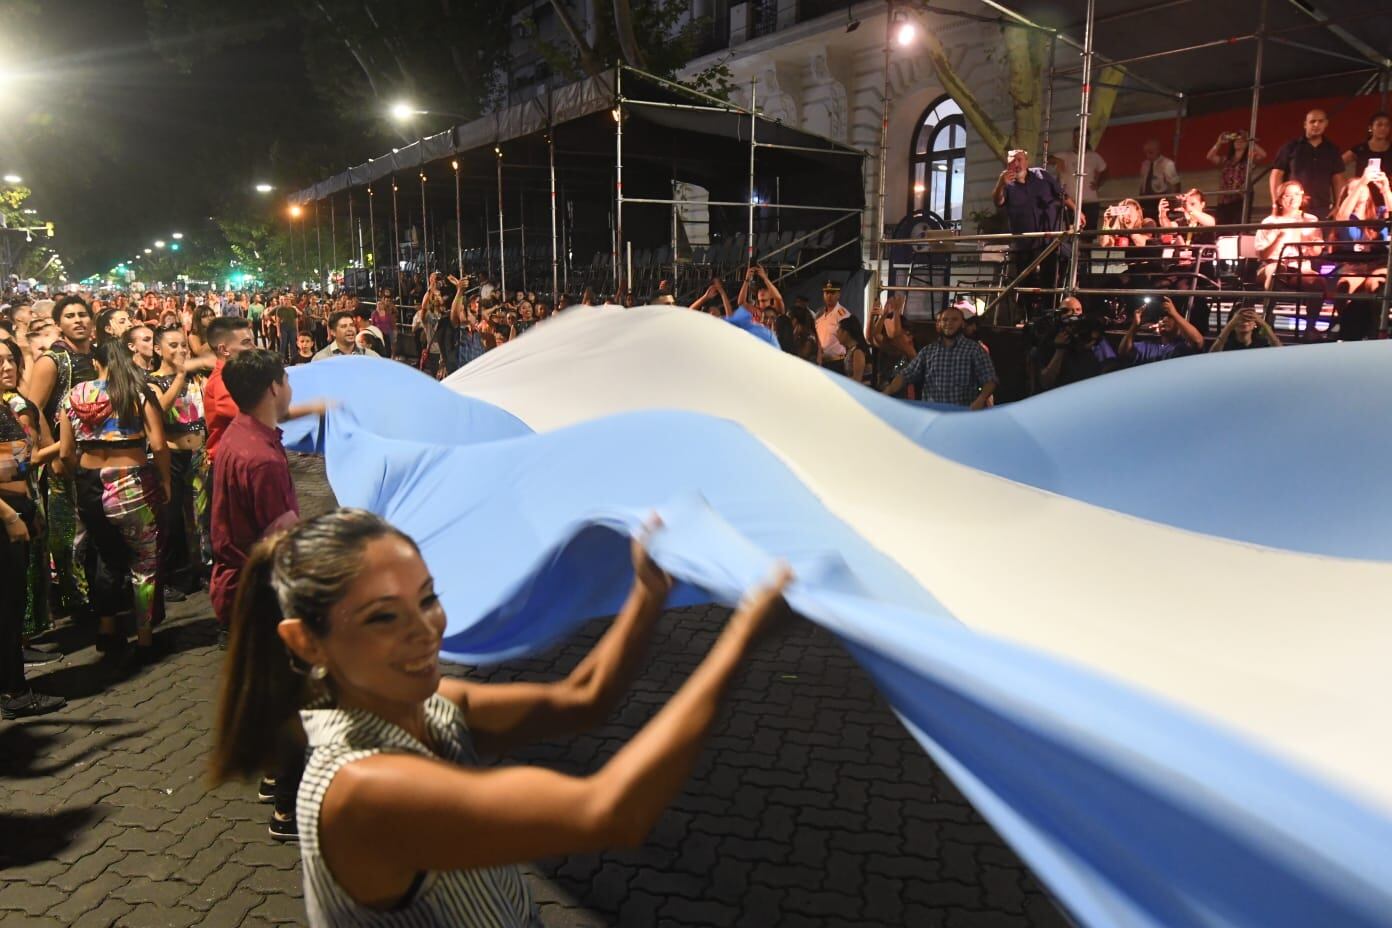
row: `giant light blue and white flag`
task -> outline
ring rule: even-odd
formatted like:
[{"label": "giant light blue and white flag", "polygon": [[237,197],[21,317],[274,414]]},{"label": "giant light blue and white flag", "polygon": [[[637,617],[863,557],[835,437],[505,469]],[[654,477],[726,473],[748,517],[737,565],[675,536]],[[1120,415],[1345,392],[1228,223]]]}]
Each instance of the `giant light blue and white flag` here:
[{"label": "giant light blue and white flag", "polygon": [[1392,347],[1386,341],[1180,359],[1103,377],[983,413],[942,413],[887,399],[787,355],[714,317],[665,306],[632,311],[575,307],[457,372],[442,385],[395,363],[350,357],[293,369],[296,395],[340,398],[321,433],[304,424],[287,430],[287,443],[321,448],[339,501],[379,512],[416,539],[437,578],[449,616],[445,652],[464,661],[501,660],[547,647],[590,617],[616,612],[631,580],[627,536],[655,509],[665,522],[652,544],[654,558],[678,580],[674,603],[734,602],[783,558],[794,568],[790,605],[835,633],[872,675],[907,727],[1083,925],[1392,926],[1392,494]]}]

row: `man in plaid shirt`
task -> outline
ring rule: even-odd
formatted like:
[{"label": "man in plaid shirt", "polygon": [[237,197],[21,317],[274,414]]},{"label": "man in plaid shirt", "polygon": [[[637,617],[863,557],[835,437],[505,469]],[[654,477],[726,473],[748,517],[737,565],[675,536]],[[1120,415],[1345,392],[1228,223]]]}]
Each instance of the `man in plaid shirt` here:
[{"label": "man in plaid shirt", "polygon": [[992,362],[980,342],[961,336],[964,319],[962,310],[950,305],[939,314],[940,337],[937,341],[923,348],[904,370],[883,389],[884,394],[894,395],[910,384],[916,386],[919,400],[929,403],[966,406],[973,410],[984,408],[999,382]]}]

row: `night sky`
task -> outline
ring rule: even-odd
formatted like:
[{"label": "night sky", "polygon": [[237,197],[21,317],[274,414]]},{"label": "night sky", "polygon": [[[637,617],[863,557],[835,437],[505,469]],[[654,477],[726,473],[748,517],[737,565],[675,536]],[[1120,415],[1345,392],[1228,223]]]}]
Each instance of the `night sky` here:
[{"label": "night sky", "polygon": [[[142,0],[51,0],[27,5],[26,30],[4,37],[4,66],[22,75],[0,92],[0,116],[8,130],[0,135],[0,170],[21,174],[34,193],[30,204],[57,223],[56,245],[76,278],[103,271],[177,229],[191,242],[210,231],[209,215],[283,206],[283,193],[378,152],[385,145],[379,121],[367,113],[359,125],[346,124],[317,95],[304,70],[300,23],[292,18],[247,23],[224,32],[225,47],[207,54],[196,48],[196,61],[186,74],[154,49]],[[275,202],[251,192],[258,180],[278,185]],[[4,8],[16,0],[0,0],[0,17],[11,13]]]}]

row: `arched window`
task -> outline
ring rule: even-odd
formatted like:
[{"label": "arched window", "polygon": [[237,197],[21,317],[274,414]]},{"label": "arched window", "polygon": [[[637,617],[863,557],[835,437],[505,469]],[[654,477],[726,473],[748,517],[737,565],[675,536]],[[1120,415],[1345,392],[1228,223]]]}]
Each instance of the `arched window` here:
[{"label": "arched window", "polygon": [[959,228],[962,218],[966,149],[966,123],[960,108],[950,96],[944,95],[932,103],[925,111],[915,131],[910,156],[910,180],[909,211],[914,212],[927,209]]}]

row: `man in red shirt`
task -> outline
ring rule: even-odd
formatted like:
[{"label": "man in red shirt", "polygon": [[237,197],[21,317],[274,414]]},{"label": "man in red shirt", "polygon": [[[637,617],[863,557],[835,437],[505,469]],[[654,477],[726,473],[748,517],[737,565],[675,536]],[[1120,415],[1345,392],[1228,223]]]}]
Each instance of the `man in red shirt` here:
[{"label": "man in red shirt", "polygon": [[[298,501],[278,423],[291,417],[291,388],[282,360],[272,351],[254,348],[240,351],[221,367],[222,383],[238,411],[220,435],[220,449],[214,475],[210,522],[214,560],[210,594],[224,641],[231,616],[241,572],[254,545],[264,537],[294,525],[299,519]],[[275,772],[261,783],[260,797],[274,798],[275,806],[269,825],[270,835],[279,840],[293,840],[297,835],[294,813],[295,796],[303,768],[304,746],[288,736]],[[320,402],[295,409],[293,415],[323,413],[325,406]]]},{"label": "man in red shirt", "polygon": [[238,317],[217,317],[207,325],[207,339],[216,359],[214,369],[203,388],[204,417],[207,428],[205,455],[210,465],[214,464],[217,450],[224,432],[238,413],[238,408],[226,389],[223,379],[223,368],[227,362],[253,347],[252,329],[248,320]]},{"label": "man in red shirt", "polygon": [[273,353],[260,348],[240,353],[221,369],[225,386],[239,411],[222,433],[220,453],[214,472],[210,522],[214,562],[209,594],[220,626],[226,630],[232,612],[239,575],[254,544],[268,534],[291,525],[298,519],[298,503],[278,425],[290,413],[291,388],[281,360]]}]

